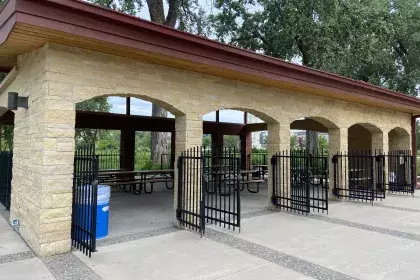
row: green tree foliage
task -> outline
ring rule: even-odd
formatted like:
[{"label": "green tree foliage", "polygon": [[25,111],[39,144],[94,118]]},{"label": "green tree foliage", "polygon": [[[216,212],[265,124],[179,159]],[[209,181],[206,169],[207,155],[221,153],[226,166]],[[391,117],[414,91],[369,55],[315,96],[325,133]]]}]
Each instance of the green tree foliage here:
[{"label": "green tree foliage", "polygon": [[211,148],[212,144],[212,139],[210,134],[205,134],[207,135],[203,135],[203,143],[202,141],[203,146],[207,148]]},{"label": "green tree foliage", "polygon": [[290,61],[300,60],[303,65],[339,74],[413,95],[419,95],[420,77],[419,73],[420,45],[420,6],[418,0],[371,0],[367,1],[353,0],[313,0],[309,1],[291,0],[217,0],[216,6],[221,12],[211,17],[216,35],[218,39],[248,49]]},{"label": "green tree foliage", "polygon": [[226,148],[231,148],[237,150],[235,151],[240,151],[240,137],[237,135],[224,135],[223,140],[223,146]]},{"label": "green tree foliage", "polygon": [[11,125],[0,126],[1,131],[0,144],[0,151],[13,151],[13,135],[14,127],[15,126]]},{"label": "green tree foliage", "polygon": [[327,137],[323,135],[319,135],[318,138],[318,151],[321,152],[328,152],[329,148],[329,143]]},{"label": "green tree foliage", "polygon": [[297,135],[296,134],[292,134],[290,138],[290,147],[292,150],[297,149],[299,148]]},{"label": "green tree foliage", "polygon": [[[76,146],[79,147],[88,144],[96,144],[99,139],[110,138],[109,131],[104,130],[90,129],[76,129],[75,136],[76,142]],[[110,112],[112,106],[109,102],[107,97],[95,97],[97,98],[90,99],[76,104],[76,110],[82,111],[105,112]]]},{"label": "green tree foliage", "polygon": [[[13,134],[14,126],[10,126],[9,125],[5,126],[0,126],[0,151],[12,151],[13,149]],[[6,76],[7,74],[3,72],[0,72],[0,84]],[[0,6],[2,4],[1,0],[0,2]]]}]

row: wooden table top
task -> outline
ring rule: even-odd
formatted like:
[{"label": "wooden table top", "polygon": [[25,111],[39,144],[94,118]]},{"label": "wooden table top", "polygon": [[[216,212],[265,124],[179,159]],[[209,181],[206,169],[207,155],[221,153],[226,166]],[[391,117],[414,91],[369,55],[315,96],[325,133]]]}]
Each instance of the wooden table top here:
[{"label": "wooden table top", "polygon": [[163,169],[159,170],[145,170],[129,171],[131,170],[119,171],[102,172],[99,174],[105,176],[120,175],[128,175],[145,174],[149,174],[166,173],[170,173],[174,172],[174,169]]},{"label": "wooden table top", "polygon": [[240,174],[251,174],[257,172],[254,170],[242,170],[241,169]]},{"label": "wooden table top", "polygon": [[128,171],[125,169],[105,169],[97,171],[101,174],[105,172],[111,172],[124,171]]}]

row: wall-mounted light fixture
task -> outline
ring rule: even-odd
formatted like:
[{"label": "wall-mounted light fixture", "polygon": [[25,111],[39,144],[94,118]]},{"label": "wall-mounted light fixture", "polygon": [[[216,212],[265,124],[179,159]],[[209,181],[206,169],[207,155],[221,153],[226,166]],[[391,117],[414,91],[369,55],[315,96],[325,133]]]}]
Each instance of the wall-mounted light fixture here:
[{"label": "wall-mounted light fixture", "polygon": [[8,95],[8,109],[11,110],[17,110],[18,107],[28,109],[28,97],[19,97],[17,92],[9,92]]}]

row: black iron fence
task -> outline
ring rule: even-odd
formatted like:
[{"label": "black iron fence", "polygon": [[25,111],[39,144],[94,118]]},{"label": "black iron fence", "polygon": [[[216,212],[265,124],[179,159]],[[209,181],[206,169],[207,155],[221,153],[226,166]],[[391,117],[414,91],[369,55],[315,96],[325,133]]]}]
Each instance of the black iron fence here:
[{"label": "black iron fence", "polygon": [[303,151],[284,151],[278,153],[271,158],[271,164],[273,180],[273,184],[272,203],[280,209],[305,213],[312,211],[316,211],[320,212],[328,211],[328,157],[321,153],[309,154]]},{"label": "black iron fence", "polygon": [[[205,230],[205,223],[215,224],[227,228],[234,230],[240,226],[240,187],[239,183],[240,171],[240,159],[234,149],[223,149],[223,151],[212,153],[207,149],[200,147],[184,151],[178,159],[178,192],[177,219],[181,225],[190,229],[195,230],[203,234]],[[208,162],[211,166],[206,166]]]},{"label": "black iron fence", "polygon": [[240,203],[240,186],[239,182],[240,176],[240,159],[235,149],[231,148],[226,148],[210,156],[209,161],[213,164],[206,169],[205,176],[205,214],[206,222],[229,228],[235,230],[236,227],[240,227],[241,206]]},{"label": "black iron fence", "polygon": [[392,193],[398,193],[413,194],[415,189],[415,183],[413,178],[414,170],[414,160],[412,154],[410,150],[399,150],[397,151],[390,151],[388,155],[385,156],[388,164],[388,174],[387,189]]},{"label": "black iron fence", "polygon": [[107,151],[101,151],[96,154],[98,158],[99,166],[99,170],[101,170],[120,169],[120,154],[119,152]]},{"label": "black iron fence", "polygon": [[268,153],[266,152],[253,152],[247,156],[249,156],[248,162],[250,162],[251,166],[258,165],[268,165]]},{"label": "black iron fence", "polygon": [[333,194],[339,198],[344,198],[367,202],[372,202],[375,200],[385,198],[385,155],[384,155],[378,151],[354,151],[349,153],[340,153],[333,156],[333,186],[334,184]]},{"label": "black iron fence", "polygon": [[11,191],[12,169],[12,163],[13,153],[11,152],[4,151],[0,152],[0,203],[4,205],[6,209],[6,210],[10,210]]},{"label": "black iron fence", "polygon": [[181,153],[178,159],[177,168],[178,166],[178,196],[176,216],[180,224],[184,227],[197,231],[202,235],[205,229],[204,206],[205,193],[204,189],[205,181],[204,171],[206,168],[203,154],[201,148],[197,147]]},{"label": "black iron fence", "polygon": [[96,156],[94,146],[88,146],[75,151],[74,164],[73,198],[72,209],[72,227],[71,229],[72,245],[90,257],[92,252],[96,252],[96,228],[97,206],[98,169],[99,163],[98,156]]}]

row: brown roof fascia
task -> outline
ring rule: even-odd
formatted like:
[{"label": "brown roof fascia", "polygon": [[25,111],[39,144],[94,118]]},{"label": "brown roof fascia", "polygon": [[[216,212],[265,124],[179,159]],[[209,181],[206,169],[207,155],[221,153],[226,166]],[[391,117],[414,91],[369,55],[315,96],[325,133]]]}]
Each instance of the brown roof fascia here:
[{"label": "brown roof fascia", "polygon": [[57,30],[142,50],[222,68],[284,82],[316,87],[330,90],[339,93],[369,99],[373,99],[381,102],[385,101],[398,103],[402,105],[420,107],[419,99],[379,87],[322,71],[312,69],[224,44],[201,37],[183,32],[164,26],[97,6],[83,1],[67,0],[10,0],[10,2],[17,1],[16,10],[20,12],[16,21]]}]

